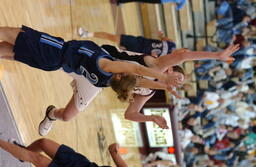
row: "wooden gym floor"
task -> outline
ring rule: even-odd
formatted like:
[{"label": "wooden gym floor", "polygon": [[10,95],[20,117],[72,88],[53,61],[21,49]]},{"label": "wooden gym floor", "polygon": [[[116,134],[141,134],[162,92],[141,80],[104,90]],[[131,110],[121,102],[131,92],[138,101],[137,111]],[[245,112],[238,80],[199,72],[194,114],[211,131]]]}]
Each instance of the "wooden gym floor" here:
[{"label": "wooden gym floor", "polygon": [[[81,25],[92,31],[103,31],[115,33],[116,29],[116,25],[109,0],[1,0],[0,11],[0,26],[20,27],[23,24],[38,30],[43,31],[56,36],[60,36],[67,40],[74,39],[79,39],[76,33],[76,28]],[[64,107],[72,95],[72,90],[70,85],[71,79],[68,75],[60,71],[52,72],[45,72],[29,67],[23,64],[0,60],[4,67],[4,75],[1,81],[22,138],[26,145],[41,137],[38,134],[38,125],[44,116],[46,107],[50,104],[54,104],[58,107]],[[112,123],[111,124],[110,110],[117,108],[125,108],[128,104],[123,104],[118,101],[111,90],[107,88],[96,98],[90,106],[75,119],[69,122],[55,122],[53,131],[46,137],[61,143],[66,144],[85,155],[91,160],[101,165],[106,165],[113,164],[107,151],[107,145],[115,142]],[[137,35],[141,34],[137,20],[135,4],[128,4],[121,8],[125,22],[124,27],[127,33]],[[130,157],[127,161],[129,166],[142,166],[139,162],[139,155]],[[92,39],[99,44],[107,43],[107,41]],[[138,149],[129,149],[131,153],[138,154]]]}]

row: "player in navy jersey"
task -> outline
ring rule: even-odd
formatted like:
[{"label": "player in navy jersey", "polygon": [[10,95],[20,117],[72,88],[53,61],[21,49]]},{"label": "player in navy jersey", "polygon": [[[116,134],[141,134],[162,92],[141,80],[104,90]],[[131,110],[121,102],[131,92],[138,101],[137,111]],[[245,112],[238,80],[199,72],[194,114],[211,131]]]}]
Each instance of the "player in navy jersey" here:
[{"label": "player in navy jersey", "polygon": [[[149,55],[140,54],[132,53],[125,51],[119,51],[116,47],[109,45],[102,45],[102,48],[112,55],[115,55],[115,58],[123,60],[134,61],[138,63],[152,68],[157,69],[162,72],[170,73],[179,73],[183,76],[182,81],[185,79],[185,75],[183,69],[176,65],[189,60],[211,59],[214,58],[221,60],[227,60],[229,54],[231,54],[238,49],[238,46],[231,46],[224,51],[219,53],[205,52],[195,51],[197,52],[190,52],[184,49],[175,50],[172,54],[172,56],[165,55],[160,57],[153,57]],[[125,119],[138,122],[142,122],[151,121],[155,123],[160,127],[165,129],[168,128],[166,120],[163,117],[155,115],[145,115],[139,112],[143,106],[154,94],[156,90],[144,88],[139,87],[138,89],[137,86],[133,92],[133,101],[130,102],[125,112]],[[179,98],[175,91],[169,88],[169,92],[175,96]],[[221,54],[218,56],[215,54]]]},{"label": "player in navy jersey", "polygon": [[169,2],[177,4],[176,5],[176,9],[178,10],[182,8],[186,3],[187,0],[111,0],[112,3],[116,3],[118,4],[132,2],[136,2],[151,3],[158,4],[169,3]]},{"label": "player in navy jersey", "polygon": [[[71,148],[65,145],[61,145],[49,139],[44,139],[44,138],[35,141],[27,147],[22,146],[14,140],[7,142],[1,139],[0,140],[0,147],[11,154],[16,158],[22,161],[30,162],[37,167],[100,167],[96,163],[92,162],[85,157],[81,154],[76,152]],[[117,166],[127,167],[127,165],[118,152],[119,148],[119,144],[114,143],[109,146],[109,152],[114,162]],[[48,157],[45,156],[39,153],[44,152]]]},{"label": "player in navy jersey", "polygon": [[116,58],[120,60],[123,60],[134,61],[145,66],[152,68],[157,69],[163,72],[167,70],[167,68],[176,65],[178,65],[186,61],[203,60],[215,59],[223,61],[231,62],[234,61],[234,58],[230,56],[239,49],[239,45],[231,45],[224,50],[220,52],[215,52],[195,51],[191,51],[187,49],[179,49],[175,50],[170,54],[165,55],[158,57],[159,56],[152,54],[152,55],[133,53],[135,52],[129,52],[117,49],[115,46],[107,45],[102,45],[101,47]]},{"label": "player in navy jersey", "polygon": [[[85,109],[94,98],[101,90],[102,87],[106,87],[110,85],[117,93],[119,99],[126,100],[130,98],[133,87],[138,86],[153,88],[156,84],[159,88],[166,89],[170,86],[176,86],[180,85],[181,76],[176,74],[171,76],[163,74],[156,70],[151,69],[141,65],[121,61],[117,61],[109,54],[100,47],[91,41],[75,41],[75,40],[66,42],[61,38],[51,36],[45,33],[34,30],[24,26],[21,28],[0,27],[0,40],[4,41],[0,43],[0,57],[4,59],[14,60],[22,62],[30,66],[47,71],[57,70],[61,68],[68,73],[74,78],[74,82],[72,84],[74,90],[74,94],[66,107],[58,109],[50,105],[47,109],[45,119],[41,122],[39,130],[40,134],[43,135],[47,134],[51,128],[52,121],[57,119],[67,121],[71,119],[81,111]],[[146,76],[158,79],[160,82],[149,81],[149,84],[143,85],[147,79],[144,79],[141,83],[140,79],[132,74]],[[86,92],[86,94],[82,94],[79,92]]]},{"label": "player in navy jersey", "polygon": [[159,32],[159,36],[160,40],[154,39],[145,38],[141,36],[136,37],[136,36],[121,34],[123,35],[117,35],[105,32],[89,32],[84,29],[80,26],[78,30],[78,35],[83,38],[93,37],[98,38],[109,40],[116,43],[117,44],[123,49],[129,51],[150,55],[154,54],[158,56],[162,56],[171,53],[175,48],[176,50],[176,44],[172,41],[166,37],[164,37],[162,32]]},{"label": "player in navy jersey", "polygon": [[[194,55],[190,53],[183,49],[179,50],[173,52],[171,56],[167,55],[162,56],[156,59],[151,56],[145,56],[137,55],[128,57],[133,57],[142,58],[142,61],[137,61],[138,63],[143,65],[148,66],[162,73],[166,71],[171,75],[180,76],[180,83],[184,82],[184,74],[181,73],[181,70],[178,71],[173,69],[172,65],[178,64],[183,62],[187,60],[208,59],[219,59],[223,60],[234,59],[229,56],[239,48],[236,46],[231,46],[225,50],[226,51],[213,53],[214,52],[194,52],[193,51]],[[75,101],[77,110],[73,109],[70,111],[83,111],[93,98],[88,98],[88,94],[93,94],[89,97],[95,96],[99,93],[101,89],[95,87],[91,87],[84,78],[74,75],[75,81],[73,84]],[[72,119],[79,112],[64,112],[65,114],[63,115],[63,109],[57,109],[53,106],[49,106],[47,109],[46,115],[44,119],[40,124],[39,128],[39,132],[42,136],[48,134],[52,127],[54,120],[58,119],[62,119],[65,121]],[[149,96],[155,92],[151,89],[164,89],[168,90],[172,94],[176,95],[175,91],[170,87],[166,87],[160,82],[154,81],[154,76],[152,80],[142,77],[139,79],[139,83],[144,86],[135,87],[136,91],[133,91],[133,94],[140,95],[145,95]],[[167,128],[165,121],[162,117],[156,116],[151,116],[149,120],[147,116],[145,117],[141,114],[134,113],[134,117],[130,116],[126,118],[130,120],[136,121],[140,120],[142,122],[147,121],[153,121],[163,128]],[[114,46],[109,46],[116,50],[110,49],[106,47],[102,47],[106,52],[118,59],[129,60],[127,56],[123,56],[123,54],[117,51]],[[134,102],[129,104],[133,106],[141,105],[141,103]],[[119,91],[115,86],[111,87],[117,92]],[[133,63],[136,59],[132,60]],[[90,89],[87,88],[90,87]]]},{"label": "player in navy jersey", "polygon": [[[148,39],[143,37],[138,37],[123,35],[116,35],[104,32],[89,32],[80,27],[78,30],[78,35],[83,38],[92,37],[100,38],[109,40],[118,44],[120,48],[131,52],[142,53],[140,54],[136,54],[132,53],[128,55],[129,54],[124,54],[118,59],[123,59],[127,60],[136,61],[140,59],[139,63],[145,65],[149,66],[149,64],[164,64],[169,66],[181,64],[185,61],[201,60],[210,59],[217,59],[227,61],[232,61],[235,59],[230,57],[233,52],[239,49],[239,45],[231,46],[225,50],[221,52],[213,52],[195,51],[191,51],[187,49],[181,49],[184,51],[179,51],[179,53],[171,54],[176,48],[176,44],[170,40],[166,37],[164,37],[162,32],[159,32],[159,37],[161,40]],[[116,52],[113,52],[115,56],[120,55]],[[159,57],[156,59],[152,58],[154,57]],[[141,62],[144,61],[144,64]]]}]

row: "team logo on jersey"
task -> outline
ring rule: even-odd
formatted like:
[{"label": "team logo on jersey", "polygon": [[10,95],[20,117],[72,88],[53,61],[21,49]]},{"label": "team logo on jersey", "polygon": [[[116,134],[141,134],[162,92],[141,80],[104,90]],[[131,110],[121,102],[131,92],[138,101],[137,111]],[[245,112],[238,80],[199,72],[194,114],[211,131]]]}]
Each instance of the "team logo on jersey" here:
[{"label": "team logo on jersey", "polygon": [[89,73],[83,66],[80,66],[80,70],[83,75],[86,76],[86,77],[91,83],[95,85],[96,84],[98,83],[98,79],[97,75],[93,73]]}]

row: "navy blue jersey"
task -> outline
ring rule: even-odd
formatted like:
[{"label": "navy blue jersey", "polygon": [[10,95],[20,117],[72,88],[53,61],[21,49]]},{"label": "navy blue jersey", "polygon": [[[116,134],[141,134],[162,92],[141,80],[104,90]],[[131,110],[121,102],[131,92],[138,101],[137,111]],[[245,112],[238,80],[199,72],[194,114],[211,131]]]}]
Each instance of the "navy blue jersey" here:
[{"label": "navy blue jersey", "polygon": [[107,45],[102,45],[101,47],[105,50],[111,55],[115,58],[120,60],[133,61],[139,63],[141,65],[147,66],[144,60],[144,58],[145,54],[138,54],[130,55],[126,52],[122,51],[118,51],[118,50],[115,46]]},{"label": "navy blue jersey", "polygon": [[48,71],[56,70],[62,67],[67,72],[74,72],[80,75],[84,75],[91,83],[97,87],[104,87],[108,86],[108,83],[113,74],[105,72],[99,67],[98,62],[100,58],[105,58],[113,60],[112,56],[111,56],[94,43],[90,41],[74,41],[64,42],[63,38],[55,37],[50,35],[33,29],[22,25],[22,30],[18,35],[13,50],[15,54],[14,59],[36,68]]},{"label": "navy blue jersey", "polygon": [[163,41],[152,39],[145,38],[140,36],[138,37],[127,35],[121,35],[120,42],[120,46],[122,46],[126,48],[126,50],[139,53],[143,53],[149,55],[155,53],[159,56],[165,55],[171,53],[172,51],[172,50],[176,49],[176,45],[174,42],[168,41]]},{"label": "navy blue jersey", "polygon": [[90,82],[91,83],[97,87],[107,87],[110,79],[111,79],[113,73],[109,73],[104,71],[99,67],[98,63],[100,58],[106,58],[112,60],[114,60],[112,56],[111,56],[100,48],[98,45],[91,41],[76,41],[74,40],[72,41],[67,42],[63,57],[64,61],[63,66],[64,71],[69,72],[74,72],[80,75],[84,75]]},{"label": "navy blue jersey", "polygon": [[152,41],[151,46],[151,54],[155,53],[159,56],[161,56],[171,53],[175,48],[176,50],[176,44],[174,42],[168,41],[161,41],[155,40],[155,42]]}]

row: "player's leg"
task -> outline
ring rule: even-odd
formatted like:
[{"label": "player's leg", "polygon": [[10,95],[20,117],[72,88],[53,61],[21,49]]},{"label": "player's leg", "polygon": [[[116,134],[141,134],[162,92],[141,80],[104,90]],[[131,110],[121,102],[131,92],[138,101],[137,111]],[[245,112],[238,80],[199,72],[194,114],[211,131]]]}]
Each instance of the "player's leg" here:
[{"label": "player's leg", "polygon": [[38,153],[32,151],[26,150],[28,149],[23,148],[11,143],[5,141],[1,139],[0,140],[0,147],[11,154],[18,159],[29,162],[33,163],[35,166],[40,167],[48,167],[51,162],[51,160],[44,156]]},{"label": "player's leg", "polygon": [[178,50],[169,54],[165,55],[155,58],[154,58],[151,56],[144,56],[144,60],[146,64],[150,64],[150,67],[158,70],[162,72],[166,71],[169,67],[180,64],[183,58],[183,52],[187,52],[186,51],[185,49],[182,49]]},{"label": "player's leg", "polygon": [[120,42],[120,35],[117,35],[105,32],[89,32],[84,29],[85,28],[79,27],[78,31],[78,35],[83,38],[88,38],[93,37],[107,40],[111,41],[117,44],[121,43]]},{"label": "player's leg", "polygon": [[48,166],[50,167],[62,166],[60,167],[68,166],[80,166],[78,167],[85,166],[90,166],[91,162],[84,156],[78,153],[71,148],[65,145],[61,145],[51,140],[47,139],[39,139],[30,145],[27,149],[32,150],[36,152],[40,152],[42,151],[46,153],[50,158],[52,158],[51,164]]},{"label": "player's leg", "polygon": [[5,42],[0,42],[0,59],[3,59],[14,60],[14,58],[13,45],[9,43]]},{"label": "player's leg", "polygon": [[75,104],[74,96],[73,95],[71,99],[65,108],[63,108],[57,109],[55,106],[51,105],[47,108],[46,112],[45,117],[40,123],[39,128],[39,134],[42,136],[44,136],[48,134],[52,128],[53,122],[57,120],[68,121],[77,115],[79,112]]},{"label": "player's leg", "polygon": [[75,79],[72,83],[74,94],[68,104],[65,108],[57,109],[53,106],[49,106],[46,112],[46,115],[43,121],[42,120],[39,126],[39,134],[43,136],[48,134],[52,127],[53,121],[56,120],[68,121],[75,117],[77,114],[85,109],[97,95],[101,90],[101,88],[96,87],[90,83],[87,79],[82,76],[79,76],[74,74],[74,79]]},{"label": "player's leg", "polygon": [[94,32],[93,35],[93,37],[104,39],[111,41],[119,45],[120,43],[120,35],[113,34],[105,32]]},{"label": "player's leg", "polygon": [[65,108],[55,109],[54,112],[50,113],[50,117],[60,120],[64,121],[68,121],[75,117],[79,112],[76,106],[74,98],[74,94],[71,99]]},{"label": "player's leg", "polygon": [[61,145],[49,139],[41,138],[43,139],[39,139],[30,144],[27,148],[29,150],[33,152],[37,152],[39,153],[43,151],[44,152],[51,158],[53,159],[60,146]]},{"label": "player's leg", "polygon": [[96,87],[89,82],[84,76],[78,75],[71,73],[73,74],[70,74],[74,79],[72,83],[70,84],[72,85],[74,94],[68,105],[63,109],[59,109],[54,112],[54,116],[58,119],[65,121],[68,121],[77,115],[77,114],[85,109],[98,94],[101,90],[101,88]]},{"label": "player's leg", "polygon": [[18,35],[22,30],[20,28],[6,27],[0,27],[0,40],[7,42],[10,44],[14,45],[17,37]]}]

